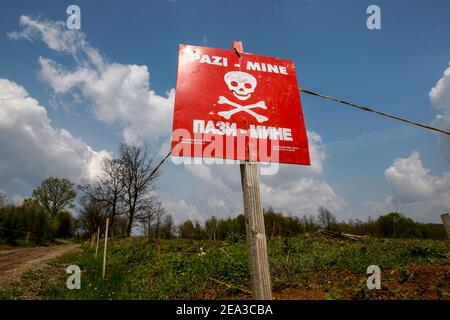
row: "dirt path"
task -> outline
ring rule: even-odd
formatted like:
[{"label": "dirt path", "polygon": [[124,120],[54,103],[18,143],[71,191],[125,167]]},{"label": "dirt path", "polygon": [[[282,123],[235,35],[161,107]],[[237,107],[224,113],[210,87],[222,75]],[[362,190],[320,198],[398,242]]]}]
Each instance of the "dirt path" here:
[{"label": "dirt path", "polygon": [[69,245],[61,245],[50,247],[22,248],[0,248],[0,288],[4,288],[9,284],[20,279],[20,275],[31,268],[35,269],[39,269],[45,266],[47,262],[54,259],[63,254],[79,250],[79,244],[71,244]]}]

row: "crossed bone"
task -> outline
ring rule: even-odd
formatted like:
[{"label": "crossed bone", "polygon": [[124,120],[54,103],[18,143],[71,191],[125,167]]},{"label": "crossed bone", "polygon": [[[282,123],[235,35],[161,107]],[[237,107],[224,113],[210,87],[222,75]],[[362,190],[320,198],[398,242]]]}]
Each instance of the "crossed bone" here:
[{"label": "crossed bone", "polygon": [[229,100],[225,97],[223,96],[219,96],[218,104],[227,104],[231,106],[235,107],[235,109],[224,111],[218,112],[218,114],[228,120],[234,114],[243,111],[248,113],[254,117],[255,117],[258,122],[260,123],[268,120],[268,118],[262,115],[260,115],[256,113],[252,110],[250,109],[257,108],[267,109],[267,106],[266,106],[264,101],[260,101],[256,103],[245,106],[240,105]]}]

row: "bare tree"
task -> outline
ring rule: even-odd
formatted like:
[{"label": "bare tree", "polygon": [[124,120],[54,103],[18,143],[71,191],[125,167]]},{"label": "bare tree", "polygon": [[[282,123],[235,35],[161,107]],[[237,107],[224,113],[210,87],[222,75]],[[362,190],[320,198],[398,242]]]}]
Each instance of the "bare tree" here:
[{"label": "bare tree", "polygon": [[322,206],[321,205],[318,209],[318,215],[317,217],[319,225],[323,228],[327,230],[330,230],[335,228],[337,224],[337,221],[334,215],[326,208]]},{"label": "bare tree", "polygon": [[104,159],[101,164],[101,174],[97,176],[97,180],[93,183],[89,181],[85,180],[79,185],[79,189],[85,193],[93,202],[97,202],[97,205],[101,205],[105,209],[110,220],[111,230],[111,234],[113,233],[115,222],[115,218],[122,213],[122,209],[124,196],[123,167],[119,160]]},{"label": "bare tree", "polygon": [[116,216],[121,213],[120,206],[124,196],[125,196],[125,188],[123,176],[124,176],[124,168],[120,160],[105,159],[102,163],[101,169],[103,174],[98,177],[99,183],[102,189],[102,200],[106,202],[110,210],[111,226],[114,227],[114,220]]},{"label": "bare tree", "polygon": [[166,214],[164,221],[162,225],[162,235],[164,239],[171,239],[173,235],[174,235],[176,231],[176,227],[175,223],[171,214]]},{"label": "bare tree", "polygon": [[80,211],[80,215],[78,219],[79,227],[82,234],[86,236],[93,234],[97,232],[97,228],[99,227],[103,233],[104,221],[107,215],[107,211],[103,203],[88,195],[84,195],[80,200],[81,209]]},{"label": "bare tree", "polygon": [[[78,186],[90,200],[98,205],[101,204],[106,211],[111,223],[111,231],[115,230],[124,235],[130,236],[133,226],[137,222],[144,226],[144,231],[149,230],[153,222],[157,217],[158,229],[163,215],[155,213],[161,209],[161,205],[157,200],[156,195],[153,193],[154,181],[158,176],[158,171],[159,167],[166,158],[154,169],[152,165],[152,160],[149,155],[146,148],[131,144],[121,144],[119,150],[119,158],[114,160],[108,159],[102,161],[101,168],[101,174],[97,176],[96,182],[84,181]],[[120,218],[120,225],[116,230],[115,223],[119,216],[126,215],[126,229],[124,233],[119,230],[123,230],[124,220]]]},{"label": "bare tree", "polygon": [[136,219],[142,227],[145,236],[151,237],[151,229],[156,217],[157,210],[161,207],[161,203],[158,201],[156,195],[150,194],[143,200],[143,204],[140,211],[136,215]]},{"label": "bare tree", "polygon": [[215,216],[212,216],[212,217],[205,221],[205,229],[208,235],[210,241],[211,240],[215,240],[219,237],[217,237],[218,233],[218,222]]},{"label": "bare tree", "polygon": [[123,168],[123,176],[122,176],[125,194],[124,199],[127,211],[128,219],[127,234],[129,237],[136,219],[136,214],[140,211],[145,209],[146,203],[146,196],[153,190],[153,183],[158,176],[158,173],[153,172],[152,160],[149,155],[146,148],[133,144],[124,144],[126,143],[120,145],[120,161]]},{"label": "bare tree", "polygon": [[5,207],[7,204],[6,194],[4,192],[0,191],[0,208]]},{"label": "bare tree", "polygon": [[155,205],[153,209],[154,213],[153,218],[154,223],[149,225],[149,235],[153,234],[154,238],[161,238],[162,231],[163,227],[162,228],[164,221],[165,217],[167,214],[164,208],[162,207],[161,202],[158,201]]}]

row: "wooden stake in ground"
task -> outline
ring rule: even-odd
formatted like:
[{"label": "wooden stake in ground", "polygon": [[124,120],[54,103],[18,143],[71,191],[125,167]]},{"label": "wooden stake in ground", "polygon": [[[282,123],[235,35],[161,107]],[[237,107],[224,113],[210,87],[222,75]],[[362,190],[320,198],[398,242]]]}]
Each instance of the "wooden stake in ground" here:
[{"label": "wooden stake in ground", "polygon": [[107,250],[108,232],[109,222],[109,218],[106,218],[106,222],[105,237],[104,249],[103,262],[103,279],[105,278],[106,264],[106,256]]},{"label": "wooden stake in ground", "polygon": [[[268,261],[266,237],[265,230],[263,213],[260,195],[258,171],[257,164],[246,160],[245,163],[240,164],[241,178],[243,193],[244,207],[246,226],[246,234],[249,251],[249,264],[251,279],[253,298],[257,300],[272,300],[270,271]],[[243,52],[243,45],[241,41],[233,41],[232,47],[238,54]]]},{"label": "wooden stake in ground", "polygon": [[160,262],[160,240],[158,239],[156,240],[157,250],[157,263],[159,266]]},{"label": "wooden stake in ground", "polygon": [[100,231],[100,227],[98,227],[96,243],[96,247],[95,256],[97,258],[99,243]]},{"label": "wooden stake in ground", "polygon": [[30,233],[30,231],[27,232],[26,242],[26,246],[28,246],[29,237]]},{"label": "wooden stake in ground", "polygon": [[441,219],[443,223],[448,239],[449,241],[450,239],[450,214],[448,213],[441,215]]}]

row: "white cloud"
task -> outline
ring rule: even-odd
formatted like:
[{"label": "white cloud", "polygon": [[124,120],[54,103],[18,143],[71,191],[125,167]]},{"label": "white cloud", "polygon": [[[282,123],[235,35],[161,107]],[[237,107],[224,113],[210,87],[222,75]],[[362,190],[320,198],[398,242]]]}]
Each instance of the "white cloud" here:
[{"label": "white cloud", "polygon": [[22,15],[20,18],[20,26],[23,28],[19,31],[11,32],[7,34],[10,39],[16,40],[25,39],[33,42],[36,39],[40,39],[47,44],[50,49],[60,52],[71,54],[79,64],[85,64],[89,62],[94,64],[100,67],[103,63],[103,60],[98,51],[90,46],[85,39],[84,33],[80,32],[75,32],[67,29],[64,22],[60,21],[39,21],[28,16]]},{"label": "white cloud", "polygon": [[223,189],[227,188],[224,183],[221,177],[218,175],[213,174],[211,167],[201,164],[187,164],[189,165],[185,165],[185,167],[191,174],[212,185],[218,188]]},{"label": "white cloud", "polygon": [[[309,147],[311,162],[311,166],[289,165],[285,165],[281,164],[277,173],[274,175],[261,176],[262,180],[272,181],[272,184],[285,185],[289,184],[293,180],[295,180],[299,177],[310,177],[317,176],[323,173],[323,164],[326,157],[326,153],[321,136],[314,132],[308,132]],[[236,164],[222,164],[223,163],[222,159],[207,159],[210,163],[202,162],[206,164],[186,164],[184,165],[192,174],[213,185],[230,187],[234,187],[235,184],[240,183],[240,179],[238,174],[239,168]],[[231,168],[236,168],[236,170],[231,171]],[[220,164],[215,164],[216,160]],[[186,160],[184,161],[188,162],[191,160]],[[183,162],[182,157],[180,162]],[[236,172],[234,174],[230,172]]]},{"label": "white cloud", "polygon": [[[322,205],[327,207],[331,210],[337,212],[341,211],[346,205],[345,201],[338,196],[327,182],[321,180],[317,178],[323,173],[326,154],[322,139],[320,135],[314,132],[308,132],[310,153],[311,157],[311,166],[285,165],[280,165],[278,173],[274,175],[260,176],[260,187],[262,202],[265,207],[271,206],[276,210],[280,210],[297,215],[310,214],[316,214],[318,207]],[[233,199],[233,201],[227,201],[228,210],[214,210],[217,212],[223,212],[230,214],[241,210],[242,205],[231,204],[237,201],[241,204],[242,200],[242,196],[241,183],[239,175],[239,167],[236,165],[204,165],[185,165],[186,168],[195,176],[201,179],[210,185],[220,190],[224,184],[227,199]],[[219,209],[218,202],[214,201],[208,204],[210,209]]]},{"label": "white cloud", "polygon": [[289,212],[295,215],[316,214],[318,206],[325,206],[333,212],[340,212],[346,205],[345,201],[338,196],[330,185],[325,181],[321,181],[319,177],[324,171],[324,162],[326,158],[326,151],[321,136],[315,132],[308,132],[308,137],[311,162],[311,166],[285,165],[281,165],[278,173],[273,176],[261,176],[261,193],[263,202],[266,207],[271,206],[276,210],[281,210],[285,212]]},{"label": "white cloud", "polygon": [[289,185],[277,186],[271,186],[264,183],[261,184],[261,191],[263,202],[266,207],[270,206],[277,210],[281,210],[286,213],[289,212],[295,215],[300,216],[306,214],[316,215],[318,206],[325,206],[333,212],[340,212],[345,206],[345,202],[338,197],[330,185],[324,181],[308,178],[301,178],[296,181],[292,180]]},{"label": "white cloud", "polygon": [[[80,96],[90,103],[97,118],[104,122],[116,124],[122,129],[122,133],[126,142],[135,142],[145,139],[156,141],[162,137],[169,138],[173,108],[174,90],[170,90],[165,97],[157,95],[150,87],[148,67],[129,64],[105,63],[101,54],[87,43],[82,32],[67,31],[62,22],[56,22],[35,20],[23,15],[20,20],[22,30],[8,34],[13,39],[42,40],[52,49],[58,52],[69,53],[75,58],[76,66],[74,70],[68,70],[61,65],[50,59],[39,57],[39,63],[41,67],[40,78],[52,88],[55,94],[60,96],[66,94],[79,98]],[[79,34],[75,36],[71,34]]]},{"label": "white cloud", "polygon": [[294,165],[281,165],[276,175],[270,176],[262,176],[262,180],[273,185],[287,186],[300,178],[311,177],[317,177],[324,173],[324,164],[326,157],[326,150],[321,136],[315,132],[307,131],[311,164],[310,166]]},{"label": "white cloud", "polygon": [[[439,215],[450,210],[450,171],[443,173],[439,176],[431,174],[430,170],[424,167],[420,155],[419,151],[413,151],[409,157],[405,158],[397,158],[391,166],[385,170],[385,177],[389,184],[392,190],[391,194],[382,202],[367,202],[361,207],[368,212],[377,213],[387,212],[397,210],[419,221],[439,221]],[[439,111],[432,124],[443,129],[450,130],[450,66],[444,72],[443,76],[429,92],[430,100],[434,108]],[[444,157],[450,161],[450,138],[439,134],[439,145]]]},{"label": "white cloud", "polygon": [[201,215],[200,215],[196,207],[190,204],[188,204],[185,200],[181,199],[175,201],[166,199],[163,196],[162,202],[164,207],[167,211],[169,213],[173,216],[176,224],[182,223],[184,221],[189,219],[193,221],[197,220],[202,222],[205,218]]},{"label": "white cloud", "polygon": [[74,88],[76,88],[81,85],[85,82],[91,82],[95,81],[98,77],[96,72],[89,68],[85,68],[79,67],[76,71],[72,72],[68,72],[60,65],[49,59],[41,57],[38,60],[41,67],[39,75],[41,79],[45,82],[50,85],[56,94],[63,94]]},{"label": "white cloud", "polygon": [[432,175],[429,169],[425,168],[422,163],[419,152],[413,151],[408,158],[397,158],[392,165],[385,172],[385,176],[392,189],[392,194],[389,198],[393,208],[399,206],[399,210],[420,220],[430,219],[436,219],[441,213],[446,212],[450,209],[450,171],[446,172],[439,176]]},{"label": "white cloud", "polygon": [[208,207],[210,211],[210,215],[218,217],[219,216],[223,216],[223,213],[229,213],[230,207],[228,203],[223,199],[222,199],[215,197],[210,197],[207,202],[208,203]]},{"label": "white cloud", "polygon": [[362,204],[357,210],[348,214],[347,219],[354,218],[362,219],[366,219],[370,217],[374,219],[383,214],[396,211],[398,209],[393,203],[392,199],[392,195],[390,195],[383,201],[367,201]]},{"label": "white cloud", "polygon": [[50,176],[66,177],[76,182],[83,177],[92,178],[98,173],[100,161],[105,157],[111,157],[106,150],[96,151],[79,139],[75,138],[66,130],[52,127],[45,108],[39,105],[38,101],[29,96],[26,90],[21,86],[7,79],[0,79],[0,186],[7,189],[14,185],[24,187],[34,187],[44,178]]},{"label": "white cloud", "polygon": [[430,91],[429,95],[432,102],[434,104],[438,107],[436,108],[447,109],[450,105],[450,66],[444,72],[443,76]]},{"label": "white cloud", "polygon": [[[450,66],[444,72],[443,76],[436,84],[429,93],[430,99],[434,107],[439,110],[440,114],[438,114],[433,122],[433,125],[446,130],[450,131]],[[447,160],[450,162],[450,138],[446,136],[439,135],[439,144],[441,151]]]}]

